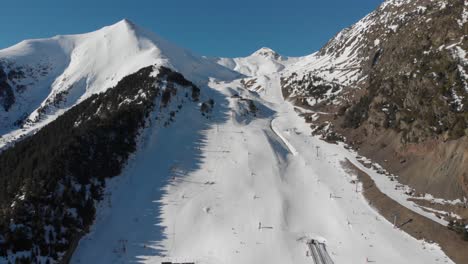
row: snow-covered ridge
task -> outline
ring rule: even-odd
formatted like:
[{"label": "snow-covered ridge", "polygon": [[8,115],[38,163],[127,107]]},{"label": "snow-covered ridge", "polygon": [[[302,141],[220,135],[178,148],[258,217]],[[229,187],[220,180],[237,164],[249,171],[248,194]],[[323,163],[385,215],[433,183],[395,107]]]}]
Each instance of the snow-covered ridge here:
[{"label": "snow-covered ridge", "polygon": [[24,123],[26,128],[31,127],[64,111],[93,94],[103,92],[107,89],[114,86],[124,77],[144,67],[151,65],[165,66],[181,73],[196,84],[206,83],[211,78],[227,80],[237,78],[239,74],[209,60],[177,46],[149,31],[141,28],[125,19],[115,24],[87,34],[57,36],[46,39],[27,40],[9,48],[0,50],[0,67],[4,70],[6,75],[14,71],[22,73],[15,79],[10,78],[8,82],[14,95],[14,104],[6,111],[0,108],[0,134],[10,138],[8,133],[16,133],[14,123]]}]

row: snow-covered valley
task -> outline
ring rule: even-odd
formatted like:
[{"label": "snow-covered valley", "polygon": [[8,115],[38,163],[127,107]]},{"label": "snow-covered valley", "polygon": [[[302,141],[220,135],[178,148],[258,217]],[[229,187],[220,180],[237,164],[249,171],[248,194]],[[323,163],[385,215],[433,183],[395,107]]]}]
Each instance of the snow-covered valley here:
[{"label": "snow-covered valley", "polygon": [[[468,130],[466,84],[466,0],[437,6],[447,0],[386,0],[380,7],[349,28],[343,30],[317,52],[300,57],[286,57],[265,46],[245,57],[229,58],[197,55],[125,19],[90,33],[26,40],[0,51],[0,263],[105,263],[224,264],[277,263],[311,264],[370,263],[467,263],[468,232],[468,180],[465,167],[468,160]],[[434,29],[431,19],[443,21],[450,34]],[[417,105],[426,104],[426,113],[406,104]],[[417,36],[402,47],[400,40]],[[416,24],[428,26],[423,30],[412,30]],[[456,40],[444,41],[451,35],[457,36]],[[395,66],[411,57],[403,67]],[[433,44],[445,41],[443,46]]]},{"label": "snow-covered valley", "polygon": [[[264,84],[265,90],[261,95],[243,89],[240,80],[229,82],[212,82],[204,89],[210,92],[217,103],[211,119],[196,117],[187,108],[169,128],[148,128],[141,141],[141,148],[132,159],[122,176],[112,180],[108,186],[106,198],[101,202],[96,221],[90,233],[82,239],[72,259],[72,263],[126,263],[130,262],[159,263],[163,261],[205,263],[313,263],[312,257],[308,256],[306,243],[312,238],[325,242],[329,253],[335,263],[451,263],[437,245],[417,240],[397,229],[374,210],[350,182],[354,176],[347,173],[341,165],[345,158],[351,158],[355,155],[338,145],[329,144],[310,135],[310,127],[297,114],[291,104],[283,100],[279,83],[279,75],[273,73]],[[260,109],[256,118],[240,109],[238,96],[253,99]]]}]

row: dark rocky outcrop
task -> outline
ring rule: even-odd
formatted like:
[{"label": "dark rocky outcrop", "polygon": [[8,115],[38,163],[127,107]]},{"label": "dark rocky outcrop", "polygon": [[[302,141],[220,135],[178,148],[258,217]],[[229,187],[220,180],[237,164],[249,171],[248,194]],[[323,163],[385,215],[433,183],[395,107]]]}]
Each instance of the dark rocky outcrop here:
[{"label": "dark rocky outcrop", "polygon": [[14,93],[12,88],[9,84],[8,81],[8,77],[2,67],[0,67],[0,107],[1,107],[6,111],[8,111],[15,101],[15,98]]}]

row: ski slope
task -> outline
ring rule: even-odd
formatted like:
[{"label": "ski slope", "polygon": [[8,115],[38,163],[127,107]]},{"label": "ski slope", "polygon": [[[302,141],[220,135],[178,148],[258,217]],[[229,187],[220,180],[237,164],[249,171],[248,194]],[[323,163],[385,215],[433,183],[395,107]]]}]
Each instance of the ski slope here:
[{"label": "ski slope", "polygon": [[[307,244],[312,238],[325,244],[333,263],[452,263],[437,245],[417,240],[395,228],[372,208],[350,182],[355,177],[345,172],[340,163],[354,155],[338,145],[329,144],[310,135],[310,128],[296,113],[293,106],[282,99],[278,74],[270,74],[267,79],[262,77],[264,90],[261,95],[243,89],[240,80],[221,82],[213,80],[202,91],[216,101],[215,111],[209,120],[201,116],[195,109],[184,108],[170,127],[162,127],[156,122],[148,126],[141,138],[140,147],[121,176],[109,181],[106,197],[100,205],[95,223],[90,233],[82,239],[72,259],[72,263],[160,263],[164,261],[211,264],[288,263],[314,263]],[[254,100],[260,111],[257,116],[246,114],[235,94]]]}]

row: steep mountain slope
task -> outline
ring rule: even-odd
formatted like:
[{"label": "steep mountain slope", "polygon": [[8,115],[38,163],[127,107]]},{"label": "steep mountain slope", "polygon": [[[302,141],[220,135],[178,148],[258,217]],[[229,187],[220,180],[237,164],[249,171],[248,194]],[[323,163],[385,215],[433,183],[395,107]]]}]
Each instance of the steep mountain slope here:
[{"label": "steep mountain slope", "polygon": [[107,88],[115,86],[119,80],[143,67],[154,65],[164,66],[179,71],[198,84],[206,83],[210,77],[227,79],[231,79],[240,75],[206,59],[196,55],[173,44],[148,31],[138,27],[127,20],[123,20],[115,24],[90,33],[78,35],[59,36],[49,39],[27,40],[9,48],[0,51],[0,135],[5,135],[2,145],[17,138],[19,131],[15,131],[18,127],[29,128],[39,125],[43,125],[55,117],[70,107],[96,93],[104,92]]},{"label": "steep mountain slope", "polygon": [[102,200],[106,179],[120,174],[130,156],[137,148],[138,137],[145,126],[158,127],[169,126],[184,108],[189,107],[188,111],[194,115],[202,116],[202,109],[192,109],[201,98],[200,89],[179,74],[167,68],[149,66],[135,73],[125,77],[114,87],[101,94],[92,96],[78,104],[34,135],[18,143],[3,152],[0,156],[0,182],[0,263],[20,261],[27,263],[47,263],[63,260],[67,261],[80,238],[89,228],[93,221],[95,212],[95,202]]},{"label": "steep mountain slope", "polygon": [[[384,2],[380,7],[350,28],[341,32],[320,51],[290,68],[282,80],[285,95],[303,107],[329,114],[315,116],[317,133],[329,134],[329,138],[340,139],[336,132],[346,137],[346,141],[361,149],[362,153],[384,163],[390,171],[401,176],[402,182],[411,184],[420,193],[427,192],[450,199],[461,198],[468,196],[468,168],[466,148],[468,129],[467,101],[468,97],[467,74],[468,67],[466,53],[468,49],[467,1],[461,0],[450,1],[398,0]],[[331,124],[320,126],[325,122]]]}]

